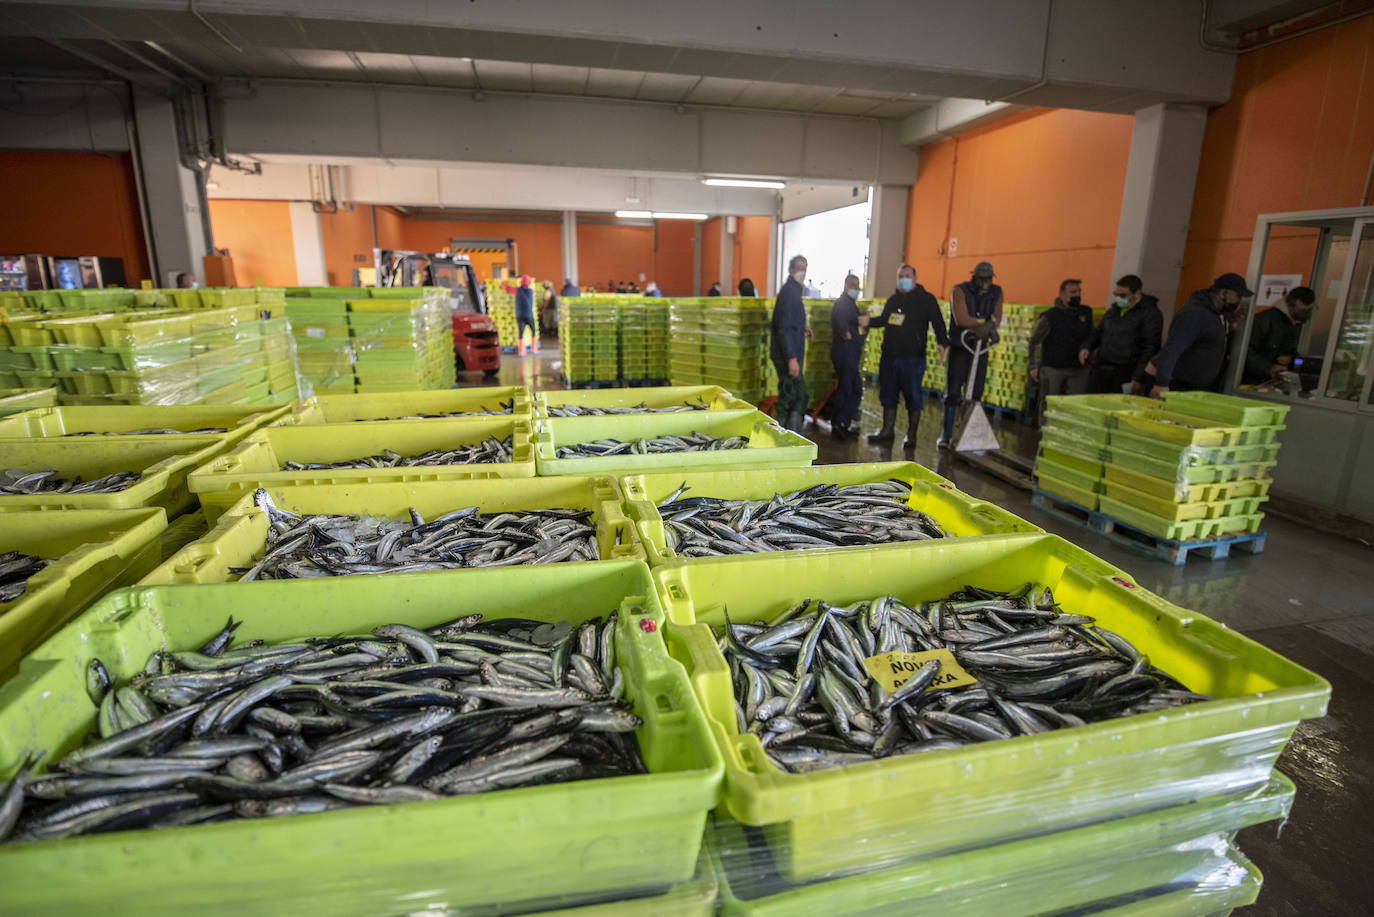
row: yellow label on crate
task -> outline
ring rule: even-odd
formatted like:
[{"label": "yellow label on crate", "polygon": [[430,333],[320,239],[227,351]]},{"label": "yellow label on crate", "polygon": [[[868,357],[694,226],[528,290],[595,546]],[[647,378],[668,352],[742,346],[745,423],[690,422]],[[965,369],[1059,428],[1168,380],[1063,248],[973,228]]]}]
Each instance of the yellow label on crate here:
[{"label": "yellow label on crate", "polygon": [[141,282],[141,290],[149,290],[153,289],[153,284],[152,280],[147,279],[143,279]]},{"label": "yellow label on crate", "polygon": [[901,326],[904,322],[905,318],[905,314],[900,312],[894,312],[888,317],[887,324],[893,326]]},{"label": "yellow label on crate", "polygon": [[895,651],[865,658],[863,662],[864,667],[888,694],[892,694],[927,662],[935,660],[940,661],[940,669],[926,690],[945,689],[976,684],[978,680],[962,668],[950,651],[945,648],[919,652],[903,652]]}]

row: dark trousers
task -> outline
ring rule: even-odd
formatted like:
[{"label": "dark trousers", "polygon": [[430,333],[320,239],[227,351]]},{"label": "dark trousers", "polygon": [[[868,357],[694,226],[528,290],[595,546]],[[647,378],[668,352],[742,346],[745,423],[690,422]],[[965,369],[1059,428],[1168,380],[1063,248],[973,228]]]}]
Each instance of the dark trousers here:
[{"label": "dark trousers", "polygon": [[831,356],[836,376],[836,387],[832,401],[833,407],[832,422],[834,426],[847,427],[858,419],[863,391],[863,386],[859,368],[860,364],[860,354],[858,348],[851,345],[832,348]]},{"label": "dark trousers", "polygon": [[[952,343],[948,352],[947,377],[945,404],[947,408],[958,408],[965,396],[965,388],[968,383],[974,359],[973,354],[956,343]],[[985,353],[979,362],[978,371],[967,393],[969,400],[981,401],[986,377],[988,354]]]},{"label": "dark trousers", "polygon": [[1131,383],[1134,373],[1134,367],[1130,365],[1104,363],[1093,366],[1089,372],[1088,393],[1097,394],[1122,394],[1124,387]]},{"label": "dark trousers", "polygon": [[788,360],[775,358],[773,362],[778,376],[778,399],[775,410],[775,417],[781,422],[786,423],[793,414],[804,414],[809,405],[809,397],[804,375],[804,360],[799,359],[799,373],[797,377],[791,377],[788,372]]},{"label": "dark trousers", "polygon": [[887,408],[895,406],[904,398],[908,411],[920,411],[923,407],[923,393],[922,384],[926,366],[925,359],[921,357],[906,357],[902,358],[883,358],[880,363],[879,374],[879,385],[880,403]]},{"label": "dark trousers", "polygon": [[517,324],[518,328],[517,335],[518,338],[523,337],[524,329],[528,327],[533,338],[538,339],[540,335],[533,314],[528,314],[517,312]]}]

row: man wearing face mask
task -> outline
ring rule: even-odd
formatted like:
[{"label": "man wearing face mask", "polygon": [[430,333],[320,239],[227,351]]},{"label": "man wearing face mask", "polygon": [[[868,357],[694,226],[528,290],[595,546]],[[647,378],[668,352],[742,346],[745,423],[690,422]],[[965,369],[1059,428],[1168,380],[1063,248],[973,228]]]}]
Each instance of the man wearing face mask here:
[{"label": "man wearing face mask", "polygon": [[1030,377],[1038,383],[1038,417],[1043,418],[1046,397],[1050,395],[1072,395],[1086,393],[1087,373],[1079,358],[1080,350],[1093,332],[1092,312],[1090,308],[1081,304],[1081,280],[1067,279],[1062,281],[1053,307],[1039,316],[1030,336],[1028,363]]},{"label": "man wearing face mask", "polygon": [[981,262],[976,265],[970,280],[956,285],[951,293],[951,329],[942,435],[937,442],[938,448],[948,448],[952,445],[954,423],[967,386],[969,399],[981,401],[987,368],[987,355],[982,356],[975,374],[973,353],[962,344],[966,333],[972,346],[990,349],[998,340],[997,327],[1002,320],[1003,296],[1001,287],[993,283],[994,271],[991,263]]},{"label": "man wearing face mask", "polygon": [[1156,379],[1151,395],[1158,395],[1171,390],[1204,390],[1210,387],[1220,372],[1226,353],[1229,316],[1239,308],[1243,299],[1253,295],[1240,274],[1226,273],[1217,277],[1210,288],[1195,290],[1175,317],[1164,345],[1144,369]]},{"label": "man wearing face mask", "polygon": [[803,301],[803,284],[806,278],[807,258],[797,255],[788,262],[789,277],[777,294],[772,315],[770,352],[779,380],[779,389],[775,415],[780,425],[795,432],[801,432],[809,399],[803,371],[806,340],[811,334]]},{"label": "man wearing face mask", "polygon": [[904,400],[908,414],[908,429],[904,447],[914,447],[923,404],[922,383],[926,367],[926,347],[929,328],[934,326],[941,358],[945,358],[948,341],[944,320],[934,296],[916,282],[916,271],[910,264],[902,264],[899,270],[896,292],[887,299],[881,316],[871,321],[871,327],[885,327],[879,367],[880,402],[883,407],[883,423],[880,431],[867,437],[870,443],[891,442],[895,437],[894,427],[899,399]]},{"label": "man wearing face mask", "polygon": [[1107,312],[1079,353],[1079,361],[1086,365],[1093,351],[1098,352],[1089,369],[1087,392],[1121,394],[1129,384],[1132,393],[1148,392],[1154,380],[1145,372],[1145,366],[1153,355],[1159,351],[1162,339],[1163,317],[1156,297],[1144,293],[1141,278],[1131,273],[1120,278],[1115,286]]},{"label": "man wearing face mask", "polygon": [[858,435],[852,426],[858,418],[863,389],[860,368],[864,329],[869,325],[869,317],[856,305],[861,296],[861,282],[857,276],[850,274],[845,279],[845,292],[833,302],[831,316],[832,341],[830,354],[836,377],[836,388],[833,398],[832,435],[835,440],[846,440]]},{"label": "man wearing face mask", "polygon": [[1310,320],[1315,310],[1315,293],[1310,287],[1298,286],[1289,291],[1280,302],[1265,311],[1257,313],[1253,321],[1242,380],[1245,384],[1263,384],[1291,369],[1293,359],[1298,356],[1302,326]]}]

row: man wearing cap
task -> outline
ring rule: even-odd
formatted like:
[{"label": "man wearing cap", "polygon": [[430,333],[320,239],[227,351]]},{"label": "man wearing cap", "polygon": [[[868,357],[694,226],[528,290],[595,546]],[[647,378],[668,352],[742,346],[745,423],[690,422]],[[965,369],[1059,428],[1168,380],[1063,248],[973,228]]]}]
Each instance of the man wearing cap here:
[{"label": "man wearing cap", "polygon": [[1226,355],[1228,335],[1228,317],[1240,307],[1243,299],[1254,295],[1239,274],[1225,273],[1216,278],[1211,287],[1193,291],[1171,324],[1165,344],[1146,367],[1146,372],[1155,376],[1154,396],[1170,390],[1204,390],[1210,388],[1221,370]]},{"label": "man wearing cap", "polygon": [[971,380],[974,358],[971,348],[991,348],[998,340],[997,327],[1002,320],[1003,294],[1001,287],[993,283],[994,269],[988,261],[976,264],[970,280],[956,285],[951,294],[951,331],[947,369],[947,380],[942,433],[936,447],[949,448],[952,442],[954,422],[965,391],[965,387],[970,381],[968,396],[975,401],[981,400],[987,369],[987,356],[983,356]]}]

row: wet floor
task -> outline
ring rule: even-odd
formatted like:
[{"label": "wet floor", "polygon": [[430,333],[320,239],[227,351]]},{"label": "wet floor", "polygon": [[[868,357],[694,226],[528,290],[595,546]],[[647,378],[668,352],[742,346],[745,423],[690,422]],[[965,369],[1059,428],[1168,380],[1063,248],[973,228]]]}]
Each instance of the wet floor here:
[{"label": "wet floor", "polygon": [[[940,422],[938,401],[928,401],[912,451],[901,447],[907,424],[905,411],[899,411],[896,443],[881,447],[858,442],[833,442],[826,423],[808,425],[805,435],[819,445],[818,463],[914,460],[953,480],[963,491],[1003,507],[1129,571],[1139,584],[1172,602],[1214,618],[1325,677],[1332,685],[1332,698],[1327,716],[1301,724],[1277,764],[1297,785],[1297,797],[1287,823],[1252,827],[1240,833],[1238,844],[1265,875],[1258,903],[1237,913],[1247,917],[1374,914],[1374,873],[1368,867],[1374,851],[1374,602],[1374,549],[1271,515],[1266,518],[1267,543],[1261,555],[1235,552],[1226,560],[1191,559],[1180,568],[1146,557],[1031,507],[1029,494],[972,468],[936,448]],[[503,358],[500,383],[545,390],[563,388],[556,343],[537,358]],[[992,424],[1005,449],[1033,456],[1035,434],[1008,420]],[[877,430],[881,413],[874,389],[864,391],[862,432]],[[465,374],[460,385],[481,385],[480,376]]]}]

